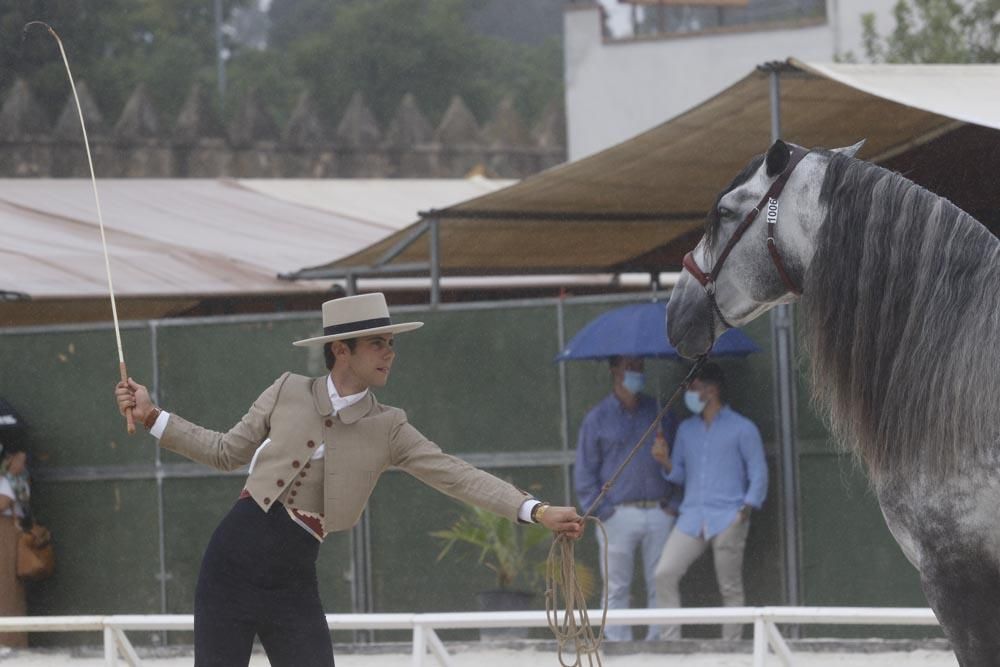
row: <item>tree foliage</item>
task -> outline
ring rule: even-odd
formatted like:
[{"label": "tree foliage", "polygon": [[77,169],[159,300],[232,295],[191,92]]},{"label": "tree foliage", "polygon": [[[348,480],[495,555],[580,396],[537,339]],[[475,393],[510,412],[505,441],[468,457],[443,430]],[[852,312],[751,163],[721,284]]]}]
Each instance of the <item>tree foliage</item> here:
[{"label": "tree foliage", "polygon": [[867,57],[873,62],[900,63],[985,63],[1000,62],[1000,0],[974,0],[962,2],[955,0],[899,0],[892,10],[895,26],[889,34],[881,36],[876,29],[874,13],[862,15],[863,43]]},{"label": "tree foliage", "polygon": [[[213,69],[215,55],[213,3],[205,0],[102,0],[98,3],[75,0],[26,0],[0,5],[0,89],[6,89],[16,76],[27,79],[42,105],[54,117],[68,100],[69,91],[56,43],[40,28],[35,28],[22,41],[22,28],[30,20],[41,20],[51,25],[62,38],[76,80],[86,80],[105,114],[113,118],[123,107],[127,97],[139,83],[146,83],[150,94],[164,113],[175,114],[192,83],[198,78],[214,80]],[[243,0],[223,0],[223,10],[228,12]]]},{"label": "tree foliage", "polygon": [[[536,47],[490,37],[469,29],[472,13],[494,0],[272,0],[269,48],[261,52],[228,42],[226,111],[230,113],[250,89],[257,88],[279,122],[287,118],[301,93],[310,90],[324,115],[339,118],[354,91],[361,91],[381,122],[386,124],[405,93],[414,92],[428,117],[439,118],[453,94],[460,94],[480,120],[485,120],[502,96],[511,95],[526,118],[536,117],[548,102],[561,97],[562,57],[558,37]],[[192,85],[199,81],[215,91],[217,82],[214,6],[212,0],[102,0],[98,3],[75,0],[23,0],[0,4],[0,91],[6,90],[17,76],[25,78],[53,120],[70,96],[55,44],[40,28],[21,43],[22,26],[34,18],[50,23],[62,37],[77,80],[86,80],[106,118],[115,118],[136,86],[144,82],[166,124],[173,120]],[[256,0],[222,0],[227,17],[234,7],[255,6]]]},{"label": "tree foliage", "polygon": [[[467,26],[468,15],[480,3],[467,0],[374,0],[358,1],[340,0],[328,23],[300,26],[299,36],[286,44],[293,68],[313,92],[321,108],[334,116],[342,111],[354,91],[361,91],[381,122],[387,122],[403,95],[410,91],[417,96],[425,112],[435,118],[443,112],[453,94],[461,95],[478,117],[483,118],[505,94],[513,95],[524,115],[534,117],[552,96],[561,90],[561,45],[554,39],[536,48],[473,33]],[[293,33],[284,22],[275,24],[276,34],[287,40]],[[324,16],[320,7],[310,12],[299,2],[300,16]]]}]

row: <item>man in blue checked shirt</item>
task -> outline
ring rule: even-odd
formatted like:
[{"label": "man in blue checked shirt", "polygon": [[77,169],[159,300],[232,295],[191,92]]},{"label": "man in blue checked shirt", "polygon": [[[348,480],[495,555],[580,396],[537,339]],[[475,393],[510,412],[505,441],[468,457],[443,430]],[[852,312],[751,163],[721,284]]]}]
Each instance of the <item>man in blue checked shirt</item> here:
[{"label": "man in blue checked shirt", "polygon": [[[680,492],[663,478],[660,467],[650,460],[654,439],[665,449],[667,439],[672,441],[678,420],[669,412],[653,435],[649,436],[593,513],[603,522],[607,533],[608,609],[628,608],[636,549],[641,551],[649,607],[657,607],[653,571],[675,521]],[[575,486],[581,507],[587,510],[599,495],[603,486],[611,477],[659,414],[658,401],[642,392],[645,377],[643,360],[639,358],[616,356],[609,359],[613,385],[611,393],[587,413],[580,428],[575,467]],[[606,628],[606,639],[614,641],[631,640],[631,626],[611,625]],[[604,557],[603,534],[596,530],[602,562]],[[647,639],[655,639],[660,633],[660,627],[651,627]]]},{"label": "man in blue checked shirt", "polygon": [[[750,420],[737,413],[724,403],[725,377],[719,365],[710,363],[701,368],[685,394],[685,403],[694,416],[683,421],[678,429],[672,453],[654,450],[654,456],[663,465],[663,476],[667,481],[684,486],[685,491],[677,523],[666,544],[655,570],[657,599],[662,607],[679,607],[681,602],[679,588],[680,581],[693,563],[711,546],[722,600],[725,606],[743,606],[745,602],[742,575],[743,557],[752,511],[761,508],[767,492],[768,476],[764,449],[758,429]],[[722,639],[735,640],[742,637],[742,626],[738,624],[723,625]],[[680,626],[664,626],[660,639],[680,639]]]}]

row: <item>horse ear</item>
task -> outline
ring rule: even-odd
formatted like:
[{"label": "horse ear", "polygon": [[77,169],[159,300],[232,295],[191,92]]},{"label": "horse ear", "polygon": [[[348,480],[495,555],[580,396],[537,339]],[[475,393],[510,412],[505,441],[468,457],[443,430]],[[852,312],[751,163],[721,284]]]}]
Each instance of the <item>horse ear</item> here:
[{"label": "horse ear", "polygon": [[766,173],[768,177],[773,177],[783,172],[790,159],[790,150],[787,144],[778,139],[769,149],[766,156]]},{"label": "horse ear", "polygon": [[867,139],[862,139],[853,145],[846,147],[832,149],[833,152],[843,154],[848,157],[854,157],[862,147]]}]

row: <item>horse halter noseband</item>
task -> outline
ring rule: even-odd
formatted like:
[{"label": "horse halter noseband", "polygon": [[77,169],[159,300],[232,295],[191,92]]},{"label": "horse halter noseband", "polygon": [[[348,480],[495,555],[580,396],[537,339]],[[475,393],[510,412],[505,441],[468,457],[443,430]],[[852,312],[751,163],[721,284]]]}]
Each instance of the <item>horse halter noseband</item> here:
[{"label": "horse halter noseband", "polygon": [[775,231],[778,214],[778,199],[792,172],[798,164],[810,151],[798,145],[790,144],[790,158],[784,169],[758,203],[747,215],[731,237],[709,273],[704,273],[693,258],[693,251],[687,253],[683,259],[683,267],[703,286],[717,316],[727,328],[734,328],[726,320],[716,302],[716,281],[728,256],[747,230],[756,219],[762,210],[766,210],[767,230],[767,245],[769,253],[781,279],[787,289],[796,296],[801,295],[801,290],[791,278],[778,250],[775,239]]}]

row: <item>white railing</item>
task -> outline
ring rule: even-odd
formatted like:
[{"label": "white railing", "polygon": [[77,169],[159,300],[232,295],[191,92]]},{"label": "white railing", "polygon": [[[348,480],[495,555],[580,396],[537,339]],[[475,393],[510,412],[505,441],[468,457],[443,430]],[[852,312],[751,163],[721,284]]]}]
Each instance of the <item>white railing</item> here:
[{"label": "white railing", "polygon": [[[753,624],[753,667],[765,667],[769,646],[785,667],[795,667],[794,656],[777,627],[777,623],[855,625],[914,625],[937,626],[938,622],[932,611],[926,608],[783,607],[732,607],[726,608],[652,609],[611,610],[607,614],[608,625],[638,625],[661,624],[695,625],[733,623]],[[508,627],[548,627],[544,611],[480,612],[401,614],[327,614],[327,620],[330,630],[411,630],[413,634],[412,667],[423,667],[429,651],[442,667],[454,667],[454,662],[435,631],[443,629],[466,629]],[[193,615],[111,615],[107,616],[66,616],[0,617],[0,632],[63,632],[94,631],[103,633],[106,667],[116,667],[120,657],[131,667],[140,667],[142,662],[126,636],[126,631],[193,631]],[[590,611],[590,619],[600,619],[601,611]]]}]

